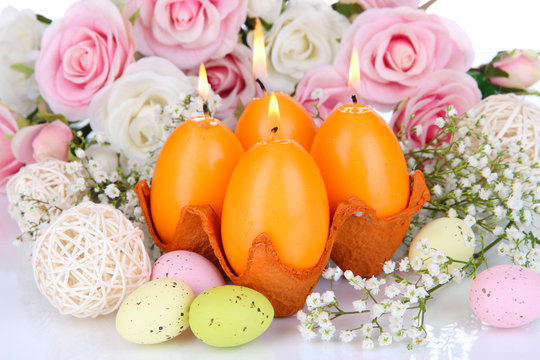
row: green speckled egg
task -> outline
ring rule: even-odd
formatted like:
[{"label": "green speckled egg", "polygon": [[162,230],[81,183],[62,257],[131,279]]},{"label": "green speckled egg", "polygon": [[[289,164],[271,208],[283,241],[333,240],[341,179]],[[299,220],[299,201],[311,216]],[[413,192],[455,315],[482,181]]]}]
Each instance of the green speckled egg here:
[{"label": "green speckled egg", "polygon": [[190,309],[190,323],[191,329],[195,336],[207,344],[218,347],[231,347],[241,345],[251,341],[258,337],[270,326],[274,316],[274,310],[268,299],[260,293],[247,287],[228,285],[208,289],[201,293],[193,302]]},{"label": "green speckled egg", "polygon": [[161,278],[146,283],[138,288],[125,299],[119,308],[116,318],[116,327],[119,334],[127,340],[139,344],[151,344],[160,343],[172,339],[189,327],[188,316],[190,306],[194,298],[192,290],[182,281],[171,278]]}]

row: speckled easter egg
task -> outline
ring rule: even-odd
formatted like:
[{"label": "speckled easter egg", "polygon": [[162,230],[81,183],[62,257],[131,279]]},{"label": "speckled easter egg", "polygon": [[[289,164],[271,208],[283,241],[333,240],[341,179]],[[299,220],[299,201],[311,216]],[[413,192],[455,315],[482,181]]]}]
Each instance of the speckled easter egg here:
[{"label": "speckled easter egg", "polygon": [[[447,256],[457,260],[465,262],[469,260],[474,253],[474,234],[472,230],[462,219],[444,217],[432,221],[425,225],[415,236],[409,248],[409,258],[412,259],[419,256],[424,262],[424,269],[430,264],[433,251],[438,250],[442,252]],[[423,239],[427,239],[430,249],[426,254],[422,252],[419,245]],[[457,268],[461,268],[465,264],[459,263],[454,263],[450,266]],[[466,240],[470,238],[473,240],[470,242]]]},{"label": "speckled easter egg", "polygon": [[152,270],[151,280],[162,278],[174,278],[182,281],[188,285],[194,293],[195,297],[205,290],[226,284],[223,277],[215,265],[204,257],[196,253],[182,250],[178,250],[169,252],[161,256],[155,263]]},{"label": "speckled easter egg", "polygon": [[194,298],[193,292],[186,284],[179,280],[170,278],[152,280],[138,288],[126,298],[120,307],[116,317],[116,327],[119,334],[127,340],[139,344],[151,344],[160,343],[172,339],[189,327],[188,317],[190,305]]},{"label": "speckled easter egg", "polygon": [[478,275],[472,283],[469,294],[469,299],[472,310],[481,320],[495,327],[508,328],[517,327],[529,323],[540,316],[540,275],[532,270],[518,265],[499,265],[487,269]]},{"label": "speckled easter egg", "polygon": [[193,302],[190,309],[190,323],[191,329],[195,336],[207,344],[218,347],[231,347],[244,344],[253,340],[262,334],[270,325],[274,316],[274,310],[268,299],[258,292],[246,287],[230,285],[226,285],[207,290],[200,294]]}]

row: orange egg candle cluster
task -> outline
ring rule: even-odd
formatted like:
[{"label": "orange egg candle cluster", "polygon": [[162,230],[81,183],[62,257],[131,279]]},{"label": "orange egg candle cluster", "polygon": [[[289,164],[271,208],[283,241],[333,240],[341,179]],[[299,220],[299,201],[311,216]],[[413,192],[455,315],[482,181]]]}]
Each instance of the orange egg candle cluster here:
[{"label": "orange egg candle cluster", "polygon": [[[232,131],[220,121],[205,114],[206,115],[192,118],[182,124],[169,136],[160,153],[155,168],[151,189],[150,204],[153,223],[159,236],[166,243],[173,238],[182,208],[188,205],[210,205],[216,213],[220,217],[226,189],[229,179],[237,163],[244,152],[240,143]],[[201,67],[199,90],[201,97],[206,98],[208,91],[206,77],[203,66]]]},{"label": "orange egg candle cluster", "polygon": [[[293,139],[309,151],[316,131],[316,126],[306,109],[290,96],[281,92],[273,92],[277,100],[280,112],[281,124],[273,135],[273,139]],[[246,151],[259,141],[268,139],[268,135],[272,129],[276,126],[275,122],[268,116],[269,100],[271,95],[265,92],[264,97],[253,99],[247,106],[239,119],[235,132]],[[266,66],[264,44],[264,39],[260,22],[257,20],[254,37],[253,72],[256,78],[266,78]]]},{"label": "orange egg candle cluster", "polygon": [[[370,108],[355,103],[341,106],[332,113],[321,126],[316,135],[311,148],[311,153],[322,173],[327,189],[331,213],[334,213],[338,204],[351,197],[358,197],[375,210],[377,217],[384,218],[391,216],[406,208],[408,204],[410,189],[408,172],[405,159],[398,141],[390,128],[382,118]],[[350,87],[354,87],[354,82],[359,80],[358,61],[354,50],[351,62]],[[357,72],[355,76],[354,68]]]},{"label": "orange egg candle cluster", "polygon": [[[224,201],[222,224],[222,238],[224,251],[229,262],[236,274],[241,274],[245,269],[248,258],[248,253],[254,239],[262,233],[267,233],[282,263],[297,269],[311,268],[319,261],[326,244],[329,225],[329,216],[326,190],[320,173],[309,153],[293,140],[272,140],[257,143],[242,157],[231,178]],[[278,101],[273,93],[270,97],[270,119],[280,128]]]}]

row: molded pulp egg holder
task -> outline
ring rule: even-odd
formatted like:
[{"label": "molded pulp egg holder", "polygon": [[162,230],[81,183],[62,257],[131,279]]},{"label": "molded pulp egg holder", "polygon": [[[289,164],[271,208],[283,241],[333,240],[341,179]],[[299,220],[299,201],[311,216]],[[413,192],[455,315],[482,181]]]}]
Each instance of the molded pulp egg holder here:
[{"label": "molded pulp egg holder", "polygon": [[167,244],[158,237],[151,218],[150,209],[150,188],[145,180],[139,182],[135,188],[151,235],[156,245],[164,251],[183,250],[195,252],[207,258],[224,271],[234,284],[251,288],[258,291],[267,297],[273,306],[277,317],[289,316],[303,308],[306,299],[316,286],[331,254],[334,261],[343,269],[352,270],[356,275],[369,276],[381,273],[384,261],[390,259],[405,235],[412,218],[430,197],[421,171],[416,171],[413,180],[413,185],[408,207],[399,213],[387,219],[375,219],[374,210],[357,198],[351,198],[339,204],[333,219],[329,237],[322,255],[314,267],[307,269],[296,269],[286,265],[281,262],[268,235],[264,232],[255,238],[249,251],[248,262],[245,271],[237,277],[226,260],[221,241],[219,218],[209,205],[185,206],[182,210],[173,241]]}]

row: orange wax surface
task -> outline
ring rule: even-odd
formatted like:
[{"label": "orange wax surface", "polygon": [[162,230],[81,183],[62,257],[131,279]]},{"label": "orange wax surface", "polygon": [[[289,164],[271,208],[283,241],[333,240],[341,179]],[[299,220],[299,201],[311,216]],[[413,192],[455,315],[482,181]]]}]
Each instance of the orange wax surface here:
[{"label": "orange wax surface", "polygon": [[362,105],[352,104],[341,106],[333,112],[321,126],[316,135],[311,148],[311,154],[319,167],[323,176],[328,194],[331,214],[333,214],[339,202],[353,196],[358,197],[375,210],[377,217],[384,218],[395,214],[407,207],[410,190],[408,172],[405,159],[397,139],[385,121],[371,109]]},{"label": "orange wax surface", "polygon": [[220,217],[227,185],[234,168],[244,152],[240,143],[232,131],[225,126],[221,121],[203,116],[190,119],[182,124],[169,136],[160,153],[156,165],[153,177],[150,196],[151,214],[154,225],[161,240],[165,242],[169,241],[173,238],[182,207],[189,205],[210,205]]},{"label": "orange wax surface", "polygon": [[316,132],[316,126],[306,109],[290,96],[280,92],[273,92],[278,101],[280,116],[279,125],[268,116],[269,99],[271,94],[266,94],[261,98],[255,98],[247,106],[239,119],[235,132],[246,151],[259,141],[270,140],[272,128],[278,126],[278,130],[271,139],[275,140],[282,139],[286,140],[291,139],[296,141],[308,151],[310,147]]},{"label": "orange wax surface", "polygon": [[252,147],[242,158],[235,169],[228,186],[223,207],[222,220],[222,237],[224,252],[234,272],[239,275],[244,271],[247,264],[249,250],[254,239],[263,232],[267,233],[282,263],[298,269],[309,268],[316,265],[325,248],[329,227],[329,210],[325,186],[319,170],[308,152],[294,141],[274,140],[269,142],[261,142]]}]

